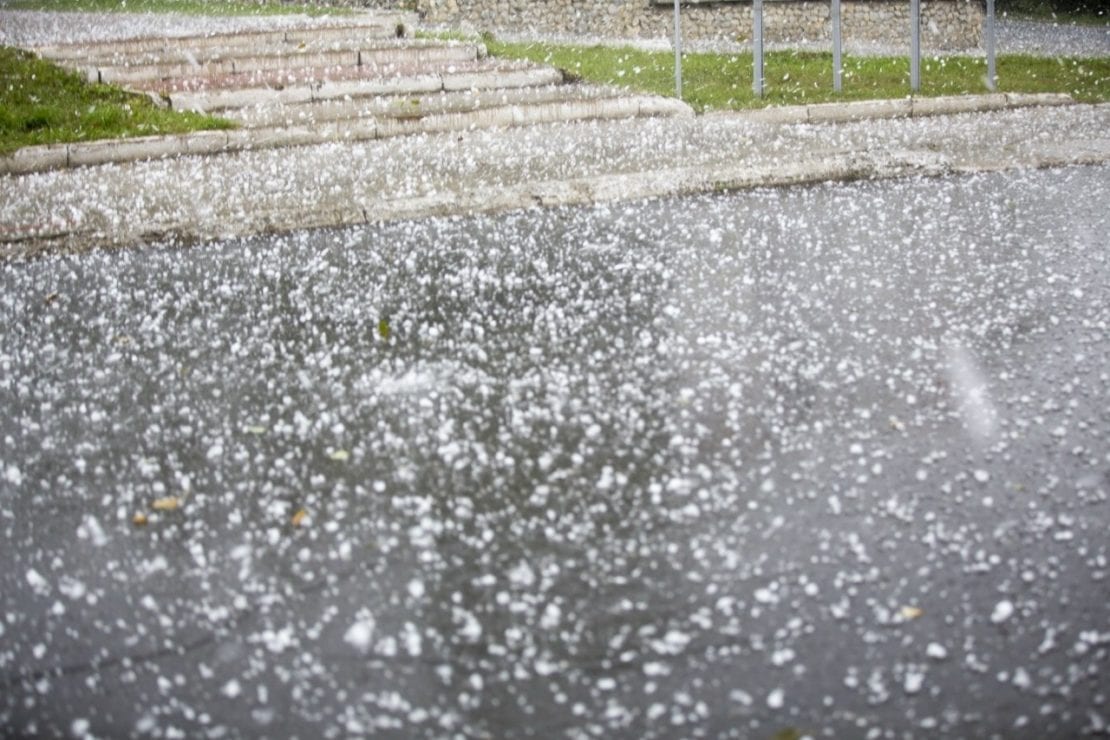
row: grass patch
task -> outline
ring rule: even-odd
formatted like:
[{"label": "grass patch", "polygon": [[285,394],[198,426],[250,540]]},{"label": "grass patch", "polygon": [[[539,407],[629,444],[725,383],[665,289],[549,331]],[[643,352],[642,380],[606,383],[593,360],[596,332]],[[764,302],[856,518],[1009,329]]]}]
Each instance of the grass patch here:
[{"label": "grass patch", "polygon": [[[769,106],[856,100],[899,98],[909,95],[910,71],[908,57],[844,57],[843,93],[837,94],[832,91],[832,54],[824,52],[779,51],[765,54],[765,97],[756,99],[752,91],[752,54],[688,53],[683,56],[683,99],[698,111],[741,109]],[[504,43],[488,35],[483,38],[492,55],[553,65],[571,75],[590,82],[618,85],[641,91],[670,96],[674,94],[674,53],[596,46],[589,47],[535,43]],[[1082,102],[1104,102],[1110,100],[1110,58],[1062,59],[1003,54],[997,58],[998,89],[1002,92],[1066,92]],[[960,56],[923,58],[921,95],[926,97],[986,92],[986,59]]]},{"label": "grass patch", "polygon": [[254,2],[230,0],[7,0],[0,4],[0,9],[17,10],[154,13],[177,13],[190,15],[223,16],[299,14],[315,15],[344,15],[352,13],[349,9],[325,6],[307,5],[290,5],[269,1]]},{"label": "grass patch", "polygon": [[233,128],[235,124],[216,117],[157,108],[146,96],[130,93],[114,86],[89,84],[78,75],[38,59],[25,51],[0,46],[0,154],[7,154],[23,146],[164,134],[186,133],[190,131]]}]

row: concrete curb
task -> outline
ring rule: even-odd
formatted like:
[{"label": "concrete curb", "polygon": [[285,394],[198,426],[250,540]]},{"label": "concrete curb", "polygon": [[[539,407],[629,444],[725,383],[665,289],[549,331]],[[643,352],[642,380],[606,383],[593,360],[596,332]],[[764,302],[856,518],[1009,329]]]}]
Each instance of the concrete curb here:
[{"label": "concrete curb", "polygon": [[[511,126],[565,121],[583,117],[596,120],[638,116],[693,116],[691,109],[679,100],[649,96],[631,96],[620,99],[583,101],[543,114],[515,106],[436,115],[414,121],[372,120],[340,122],[317,128],[267,128],[201,132],[192,134],[26,147],[0,158],[0,175],[21,175],[80,166],[137,161],[187,155],[232,153],[247,150],[317,144],[333,141],[357,141],[450,130],[452,125],[463,128]],[[1059,94],[997,94],[990,95],[860,102],[769,108],[750,111],[710,113],[708,117],[767,124],[832,123],[881,118],[934,116],[1035,106],[1057,106],[1075,103],[1071,96]],[[429,92],[444,89],[441,82]]]},{"label": "concrete curb", "polygon": [[245,236],[423,218],[491,214],[534,208],[577,206],[598,203],[698,195],[771,187],[786,187],[830,182],[940,176],[948,174],[1110,163],[1110,147],[1081,154],[1064,148],[1019,161],[995,159],[971,162],[953,160],[941,153],[916,151],[829,153],[793,161],[760,165],[732,164],[716,168],[685,167],[626,174],[603,175],[502,186],[487,185],[456,191],[360,202],[354,201],[328,207],[307,206],[254,212],[246,219],[231,224],[149,223],[125,233],[106,234],[86,229],[67,230],[63,225],[32,234],[0,233],[0,261],[32,257],[40,254],[124,246],[162,239],[170,235],[188,243]]},{"label": "concrete curb", "polygon": [[840,123],[865,120],[946,115],[991,111],[1022,107],[1067,105],[1076,103],[1070,95],[1051,93],[1028,94],[1016,93],[996,93],[992,94],[923,98],[918,97],[887,100],[872,100],[806,105],[773,107],[744,111],[727,111],[708,113],[707,117],[780,124],[819,123]]}]

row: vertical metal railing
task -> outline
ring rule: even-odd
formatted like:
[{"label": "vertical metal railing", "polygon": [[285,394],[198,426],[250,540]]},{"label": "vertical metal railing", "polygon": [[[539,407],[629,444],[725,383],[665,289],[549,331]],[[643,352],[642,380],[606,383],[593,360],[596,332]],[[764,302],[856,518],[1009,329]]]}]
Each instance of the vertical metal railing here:
[{"label": "vertical metal railing", "polygon": [[833,83],[834,91],[838,93],[842,92],[842,50],[841,27],[841,5],[840,0],[831,0],[831,24],[833,48]]},{"label": "vertical metal railing", "polygon": [[682,89],[682,39],[680,13],[680,0],[674,0],[674,42],[675,64],[675,83],[676,97],[681,100],[683,96]]},{"label": "vertical metal railing", "polygon": [[995,91],[997,86],[997,81],[995,51],[995,0],[987,0],[986,7],[985,30],[985,41],[987,60],[987,86],[989,90]]},{"label": "vertical metal railing", "polygon": [[762,97],[764,89],[764,65],[763,30],[763,0],[753,0],[753,91],[756,97]]},{"label": "vertical metal railing", "polygon": [[916,93],[920,88],[920,0],[910,0],[910,47],[911,90]]}]

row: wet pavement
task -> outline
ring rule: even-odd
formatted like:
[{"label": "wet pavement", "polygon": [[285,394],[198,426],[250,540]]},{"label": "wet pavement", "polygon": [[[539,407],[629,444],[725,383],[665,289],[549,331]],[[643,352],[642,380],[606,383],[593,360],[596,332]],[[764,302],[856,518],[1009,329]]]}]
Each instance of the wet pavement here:
[{"label": "wet pavement", "polygon": [[1110,632],[1107,525],[1110,516],[1110,256],[1107,252],[1107,166],[809,187],[326,230],[181,248],[172,245],[0,264],[0,559],[0,724],[16,735],[99,737],[974,737],[1045,738],[1106,731]]},{"label": "wet pavement", "polygon": [[1102,26],[1087,26],[1007,19],[999,19],[997,29],[997,40],[999,53],[1018,53],[1038,55],[1070,57],[1104,57],[1110,55],[1110,24]]}]

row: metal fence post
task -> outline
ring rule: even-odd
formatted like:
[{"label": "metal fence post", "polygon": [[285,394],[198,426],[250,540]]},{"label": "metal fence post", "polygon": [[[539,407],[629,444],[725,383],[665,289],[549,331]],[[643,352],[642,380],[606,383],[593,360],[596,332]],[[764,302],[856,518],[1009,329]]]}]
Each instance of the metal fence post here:
[{"label": "metal fence post", "polygon": [[985,25],[987,64],[988,68],[987,75],[987,88],[992,91],[996,90],[997,84],[995,49],[995,4],[994,0],[987,0],[986,7],[986,12]]},{"label": "metal fence post", "polygon": [[753,90],[756,97],[762,97],[764,86],[763,21],[763,0],[753,0]]},{"label": "metal fence post", "polygon": [[683,96],[682,89],[682,46],[680,12],[680,0],[674,0],[674,38],[675,60],[675,81],[676,97],[681,100]]},{"label": "metal fence post", "polygon": [[838,93],[842,91],[842,52],[841,25],[841,5],[840,0],[831,0],[831,15],[833,50],[833,83],[834,91]]},{"label": "metal fence post", "polygon": [[920,0],[910,0],[910,21],[911,43],[910,57],[911,75],[911,90],[916,93],[920,88]]}]

